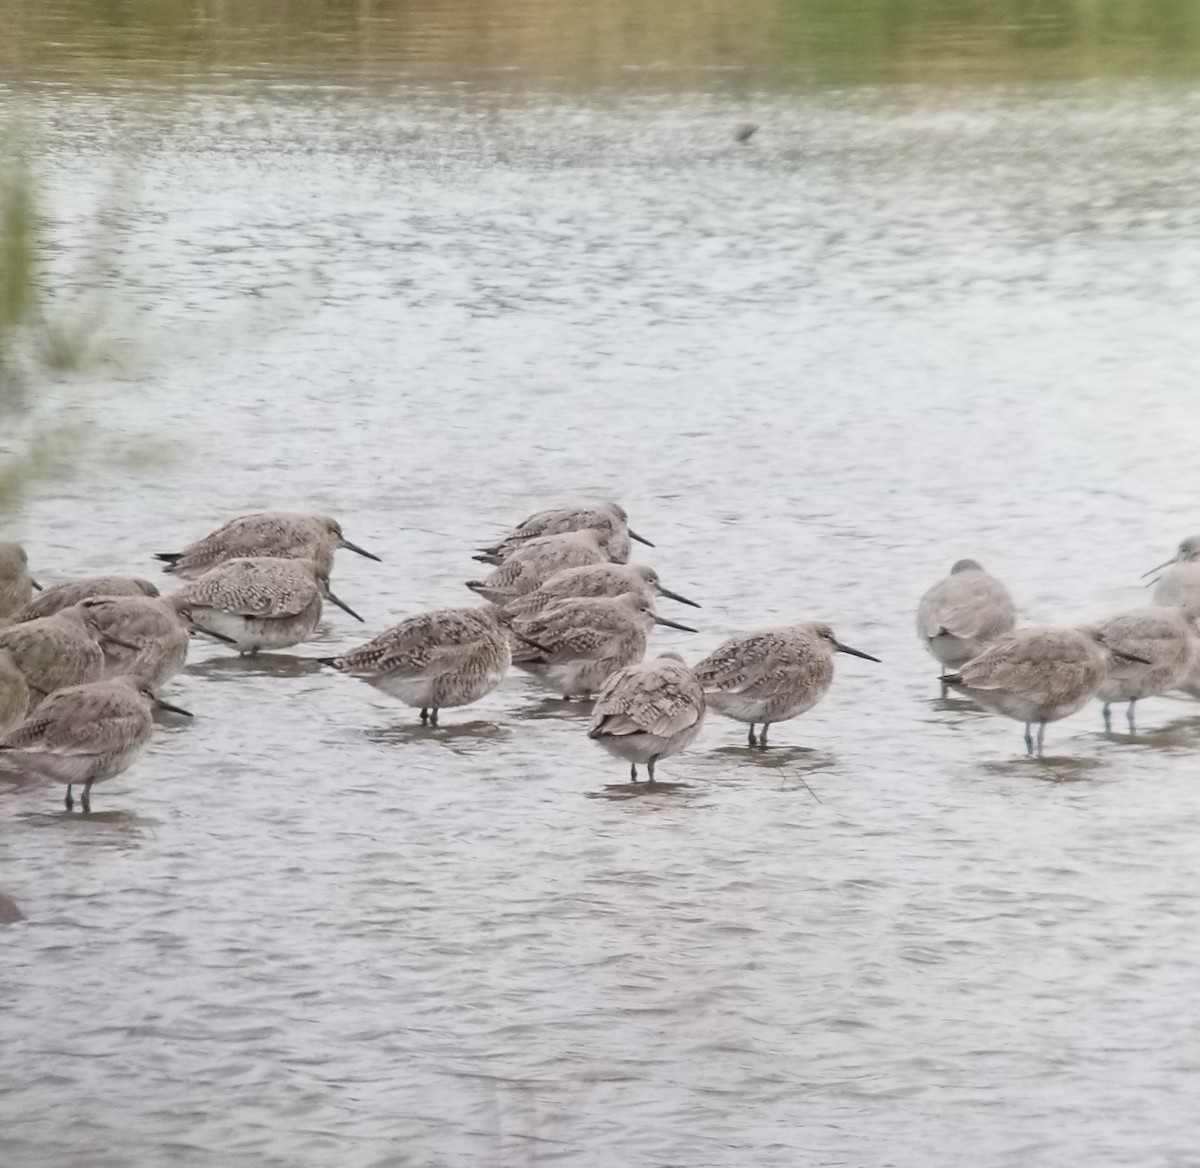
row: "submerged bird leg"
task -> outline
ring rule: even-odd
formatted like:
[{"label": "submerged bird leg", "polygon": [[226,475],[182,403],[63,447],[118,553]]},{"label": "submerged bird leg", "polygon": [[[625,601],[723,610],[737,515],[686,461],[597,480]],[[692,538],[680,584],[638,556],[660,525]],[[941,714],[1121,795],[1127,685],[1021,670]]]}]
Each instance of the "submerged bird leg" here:
[{"label": "submerged bird leg", "polygon": [[759,749],[765,750],[767,747],[767,734],[770,723],[764,722],[761,727],[758,738],[758,743]]},{"label": "submerged bird leg", "polygon": [[940,699],[946,699],[949,693],[949,687],[941,675],[939,675],[940,693]]},{"label": "submerged bird leg", "polygon": [[647,764],[648,776],[648,781],[651,785],[655,783],[655,766],[658,756],[654,756],[649,759]]},{"label": "submerged bird leg", "polygon": [[1131,735],[1136,735],[1137,732],[1135,718],[1135,709],[1136,699],[1130,701],[1127,713],[1127,718],[1129,730]]},{"label": "submerged bird leg", "polygon": [[81,807],[84,812],[90,813],[90,791],[92,786],[93,780],[89,778],[85,783],[81,798]]},{"label": "submerged bird leg", "polygon": [[1025,722],[1024,739],[1028,755],[1032,755],[1034,751],[1034,746],[1031,731],[1031,724]]},{"label": "submerged bird leg", "polygon": [[1037,756],[1042,758],[1044,747],[1044,739],[1046,723],[1044,721],[1039,723],[1037,739]]},{"label": "submerged bird leg", "polygon": [[755,735],[754,723],[751,723],[749,728],[748,739],[748,744],[750,748],[754,748],[758,745],[758,741]]},{"label": "submerged bird leg", "polygon": [[429,713],[427,708],[420,708],[420,720],[422,724],[428,724]]},{"label": "submerged bird leg", "polygon": [[64,801],[65,808],[69,811],[73,809],[74,801],[72,794],[72,784],[68,783],[66,794]]},{"label": "submerged bird leg", "polygon": [[1111,716],[1110,703],[1106,702],[1102,706],[1102,713],[1105,731],[1107,733],[1111,731]]},{"label": "submerged bird leg", "polygon": [[630,772],[631,782],[636,783],[640,780],[638,780],[636,764],[631,763],[631,770]]},{"label": "submerged bird leg", "polygon": [[431,707],[430,713],[429,724],[433,727],[438,727],[438,709],[435,707]]}]

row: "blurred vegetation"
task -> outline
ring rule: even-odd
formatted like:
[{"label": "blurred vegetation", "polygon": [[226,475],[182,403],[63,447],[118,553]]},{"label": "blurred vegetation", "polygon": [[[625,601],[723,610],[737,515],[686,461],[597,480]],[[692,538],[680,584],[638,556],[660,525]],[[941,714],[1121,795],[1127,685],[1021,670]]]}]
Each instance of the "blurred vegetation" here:
[{"label": "blurred vegetation", "polygon": [[951,78],[1060,77],[1195,71],[1200,63],[1200,2],[1196,0],[237,0],[0,0],[0,65],[12,76],[66,71],[97,85],[135,74],[179,81],[231,73],[265,76],[300,73],[334,77],[528,81],[572,85],[603,81],[635,86],[637,73],[656,84],[749,82],[760,85]]},{"label": "blurred vegetation", "polygon": [[[94,373],[105,364],[108,355],[100,338],[102,319],[99,309],[89,303],[87,290],[73,297],[52,296],[43,262],[47,247],[45,225],[38,211],[35,183],[23,150],[11,142],[0,150],[0,509],[13,505],[32,481],[59,472],[75,457],[90,431],[84,409],[67,400],[68,374]],[[115,244],[109,216],[102,216],[95,246],[85,252],[72,284],[97,293],[103,280],[99,267],[112,271]]]}]

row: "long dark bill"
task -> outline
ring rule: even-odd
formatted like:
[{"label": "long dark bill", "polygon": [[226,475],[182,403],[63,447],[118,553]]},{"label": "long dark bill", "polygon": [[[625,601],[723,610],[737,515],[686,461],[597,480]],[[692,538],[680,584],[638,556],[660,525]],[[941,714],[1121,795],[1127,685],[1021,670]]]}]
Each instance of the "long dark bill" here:
[{"label": "long dark bill", "polygon": [[191,712],[178,706],[171,704],[156,696],[154,699],[156,708],[190,718],[194,716]]},{"label": "long dark bill", "polygon": [[377,562],[382,562],[381,557],[369,552],[355,544],[347,540],[343,537],[340,546],[361,556]]},{"label": "long dark bill", "polygon": [[692,607],[701,608],[700,604],[684,596],[659,585],[658,592],[660,595],[678,602]]},{"label": "long dark bill", "polygon": [[365,623],[364,619],[349,606],[330,591],[326,593],[328,600],[361,623]]},{"label": "long dark bill", "polygon": [[1116,658],[1129,662],[1142,664],[1148,666],[1153,665],[1152,661],[1138,655],[1114,649],[1109,647],[1110,653]]},{"label": "long dark bill", "polygon": [[694,633],[699,631],[692,627],[669,619],[656,614],[652,614],[652,618],[654,623],[679,630]]},{"label": "long dark bill", "polygon": [[651,541],[637,533],[631,529],[628,529],[628,533],[631,539],[646,546],[655,547],[656,545]]},{"label": "long dark bill", "polygon": [[838,651],[864,659],[877,663],[881,663],[880,659],[862,651],[850,647],[839,642],[834,642],[835,646]]}]

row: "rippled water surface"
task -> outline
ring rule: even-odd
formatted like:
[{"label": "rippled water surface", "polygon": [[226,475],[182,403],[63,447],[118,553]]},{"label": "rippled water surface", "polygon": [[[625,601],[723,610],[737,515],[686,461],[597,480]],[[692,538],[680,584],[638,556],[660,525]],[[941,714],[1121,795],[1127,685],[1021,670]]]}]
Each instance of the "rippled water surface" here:
[{"label": "rippled water surface", "polygon": [[[129,201],[118,229],[125,275],[105,305],[109,329],[135,346],[133,362],[94,398],[111,435],[144,431],[171,459],[135,469],[90,464],[7,521],[45,579],[102,569],[138,569],[236,512],[269,505],[327,509],[385,563],[340,558],[335,587],[377,630],[425,606],[466,601],[473,546],[538,505],[593,492],[624,501],[667,585],[703,601],[699,635],[660,638],[695,659],[735,629],[819,617],[883,664],[840,657],[834,690],[810,715],[774,728],[769,754],[747,753],[741,726],[713,717],[693,750],[660,769],[676,785],[642,793],[585,736],[582,709],[546,699],[521,677],[427,732],[407,709],[306,659],[365,633],[335,610],[317,646],[247,662],[205,647],[169,692],[198,717],[164,725],[135,769],[96,790],[92,816],[63,813],[60,789],[0,783],[0,883],[28,918],[0,932],[0,1161],[7,1165],[522,1165],[625,1166],[1191,1164],[1200,1135],[1196,1114],[1200,707],[1168,698],[1144,703],[1142,737],[1102,736],[1098,706],[1048,729],[1045,761],[1023,758],[1020,726],[941,700],[911,626],[917,596],[960,555],[975,555],[1009,582],[1027,620],[1072,620],[1143,602],[1136,578],[1195,527],[1199,95],[1184,84],[819,90],[757,96],[521,96],[439,89],[227,85],[154,97],[29,86],[2,96],[37,131],[37,169],[64,240],[85,239],[117,175]],[[748,116],[763,128],[745,148],[729,132]]]}]

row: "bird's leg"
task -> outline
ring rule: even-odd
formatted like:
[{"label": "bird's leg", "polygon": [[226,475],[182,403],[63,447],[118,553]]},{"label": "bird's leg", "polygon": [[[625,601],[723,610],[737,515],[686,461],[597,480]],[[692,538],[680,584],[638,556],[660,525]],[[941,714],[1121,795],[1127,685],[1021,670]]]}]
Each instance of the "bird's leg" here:
[{"label": "bird's leg", "polygon": [[631,763],[631,769],[630,774],[631,782],[636,783],[640,780],[638,780],[636,764]]},{"label": "bird's leg", "polygon": [[655,784],[655,764],[657,760],[657,756],[650,758],[647,763],[648,777],[649,784]]},{"label": "bird's leg", "polygon": [[940,694],[941,699],[946,699],[949,693],[949,687],[945,682],[941,680],[941,674],[939,674]]},{"label": "bird's leg", "polygon": [[1137,732],[1135,718],[1135,709],[1136,699],[1130,701],[1128,708],[1127,715],[1129,730],[1131,735],[1136,735]]},{"label": "bird's leg", "polygon": [[755,735],[754,727],[754,723],[751,723],[749,728],[748,739],[748,744],[750,748],[754,748],[758,745],[758,741]]},{"label": "bird's leg", "polygon": [[427,708],[420,708],[420,720],[423,725],[428,723],[429,713]]},{"label": "bird's leg", "polygon": [[1044,721],[1039,723],[1037,739],[1037,756],[1042,758],[1044,747],[1044,737],[1046,724]]},{"label": "bird's leg", "polygon": [[758,741],[759,749],[763,750],[767,749],[767,733],[770,724],[765,722],[764,721],[759,732]]},{"label": "bird's leg", "polygon": [[436,728],[438,725],[438,709],[434,706],[430,711],[430,716],[429,723],[431,726]]},{"label": "bird's leg", "polygon": [[68,783],[67,790],[64,802],[65,808],[69,811],[73,809],[74,801],[72,794],[72,784]]},{"label": "bird's leg", "polygon": [[1027,722],[1025,725],[1024,739],[1028,755],[1033,755],[1034,747],[1031,731],[1031,724]]},{"label": "bird's leg", "polygon": [[90,792],[93,780],[89,778],[85,783],[81,798],[81,808],[83,812],[90,813]]},{"label": "bird's leg", "polygon": [[1106,701],[1102,706],[1102,713],[1105,731],[1107,733],[1111,731],[1111,717],[1110,704]]}]

